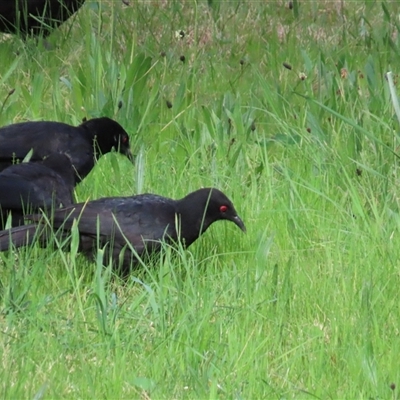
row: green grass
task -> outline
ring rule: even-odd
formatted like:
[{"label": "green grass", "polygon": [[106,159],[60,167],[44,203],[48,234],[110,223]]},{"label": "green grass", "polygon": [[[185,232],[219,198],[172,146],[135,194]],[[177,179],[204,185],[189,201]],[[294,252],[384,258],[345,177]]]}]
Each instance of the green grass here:
[{"label": "green grass", "polygon": [[185,2],[132,2],[128,8],[117,1],[87,2],[74,19],[50,35],[47,43],[5,36],[0,45],[0,125],[32,119],[57,120],[77,125],[83,117],[107,116],[115,118],[129,131],[134,152],[140,155],[135,169],[127,160],[115,154],[106,155],[76,190],[78,200],[151,192],[177,198],[203,186],[217,186],[231,198],[249,230],[245,236],[233,224],[218,222],[188,250],[169,249],[151,265],[133,272],[127,283],[114,277],[100,250],[97,262],[90,262],[76,253],[77,232],[73,232],[72,253],[37,246],[0,254],[0,392],[3,398],[79,398],[374,399],[399,399],[400,308],[398,294],[400,280],[399,123],[396,119],[385,74],[392,70],[397,91],[400,56],[399,4],[392,2],[352,1],[293,1],[293,10],[284,2],[217,1]]}]

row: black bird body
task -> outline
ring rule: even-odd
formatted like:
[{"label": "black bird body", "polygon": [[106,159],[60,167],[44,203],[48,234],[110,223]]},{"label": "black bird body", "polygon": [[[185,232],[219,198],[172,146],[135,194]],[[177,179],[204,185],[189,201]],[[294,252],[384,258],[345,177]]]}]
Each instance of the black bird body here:
[{"label": "black bird body", "polygon": [[73,191],[75,179],[74,174],[74,170],[71,164],[69,157],[63,154],[52,154],[41,162],[16,164],[9,167],[0,172],[0,226],[3,229],[9,213],[11,212],[12,216],[12,226],[22,225],[24,221],[24,215],[39,211],[40,208],[46,212],[50,212],[55,208],[66,207],[73,203]]},{"label": "black bird body", "polygon": [[41,34],[46,37],[53,28],[57,27],[73,15],[83,4],[85,0],[0,0],[0,32],[13,33],[21,32],[23,34],[28,34],[32,33],[35,35]]},{"label": "black bird body", "polygon": [[[71,230],[74,220],[77,221],[80,239],[80,250],[87,256],[91,258],[97,249],[97,240],[102,249],[108,242],[111,252],[106,254],[111,256],[115,265],[121,267],[123,272],[127,273],[133,263],[137,263],[136,255],[125,245],[130,244],[139,256],[143,256],[157,252],[161,249],[161,242],[172,243],[181,242],[184,247],[188,247],[217,220],[229,220],[233,222],[245,232],[245,226],[237,213],[231,201],[220,190],[213,188],[206,188],[191,193],[182,199],[176,200],[152,194],[146,194],[129,197],[121,197],[105,198],[77,204],[55,211],[52,222],[54,230],[59,229],[67,232]],[[11,234],[11,241],[17,247],[31,243],[33,235],[36,231],[33,224],[22,228],[0,232],[0,251],[8,250]],[[40,221],[40,216],[33,216],[33,220]],[[28,231],[31,237],[25,236]],[[124,248],[123,258],[121,252]]]},{"label": "black bird body", "polygon": [[69,156],[72,164],[76,171],[76,183],[80,182],[92,169],[98,157],[109,152],[114,148],[121,153],[125,155],[131,160],[133,159],[129,144],[129,136],[122,126],[112,119],[103,117],[89,120],[76,127],[64,123],[49,121],[37,121],[18,123],[0,128],[0,171],[13,164],[17,160],[22,160],[32,149],[33,151],[30,161],[38,161],[53,153],[63,153]]}]

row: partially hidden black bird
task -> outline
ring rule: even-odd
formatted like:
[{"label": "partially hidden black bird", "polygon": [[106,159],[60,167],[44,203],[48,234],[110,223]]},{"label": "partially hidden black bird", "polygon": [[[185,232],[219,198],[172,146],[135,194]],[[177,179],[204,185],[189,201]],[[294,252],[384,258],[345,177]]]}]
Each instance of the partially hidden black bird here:
[{"label": "partially hidden black bird", "polygon": [[16,33],[20,32],[24,36],[29,34],[46,36],[50,34],[52,30],[60,25],[74,14],[83,4],[86,0],[0,0],[0,32],[11,33]]},{"label": "partially hidden black bird", "polygon": [[0,171],[26,157],[29,152],[33,150],[30,161],[39,161],[53,153],[62,153],[68,155],[76,172],[75,184],[79,183],[92,169],[98,157],[107,153],[114,149],[134,161],[130,148],[129,138],[128,134],[118,122],[106,117],[89,119],[76,127],[61,122],[45,121],[37,121],[17,123],[0,128]]},{"label": "partially hidden black bird", "polygon": [[[59,210],[55,209],[52,222],[54,230],[60,229],[63,233],[70,232],[74,222],[76,220],[80,241],[79,248],[87,257],[92,259],[98,248],[105,248],[106,261],[112,258],[114,266],[122,275],[126,276],[134,265],[138,263],[138,257],[144,258],[161,250],[162,242],[170,244],[180,242],[184,247],[188,247],[202,235],[215,221],[222,220],[233,221],[242,231],[246,231],[245,225],[237,213],[232,203],[225,194],[215,188],[205,188],[192,192],[179,201],[153,194],[145,194],[129,197],[118,197],[104,198],[84,203],[79,203]],[[11,243],[16,247],[28,245],[44,233],[43,224],[37,223],[10,229],[0,232],[0,251],[8,250]],[[35,215],[31,218],[37,222],[41,219],[40,215]]]},{"label": "partially hidden black bird", "polygon": [[64,154],[52,154],[45,159],[39,162],[31,162],[12,165],[0,172],[0,226],[3,230],[10,213],[11,215],[11,226],[23,225],[24,221],[24,215],[28,214],[37,213],[42,209],[45,213],[50,215],[54,209],[71,205],[74,199],[73,194],[75,179],[75,173],[69,157]]}]

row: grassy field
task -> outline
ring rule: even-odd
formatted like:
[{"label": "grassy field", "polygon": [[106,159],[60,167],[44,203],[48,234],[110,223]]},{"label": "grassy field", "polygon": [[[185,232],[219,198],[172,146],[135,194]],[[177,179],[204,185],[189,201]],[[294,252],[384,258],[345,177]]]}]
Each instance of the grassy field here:
[{"label": "grassy field", "polygon": [[396,90],[400,63],[400,4],[387,1],[228,1],[131,1],[128,7],[119,1],[87,1],[78,14],[44,42],[5,36],[0,41],[0,125],[27,120],[56,120],[78,125],[83,117],[110,116],[122,124],[131,135],[133,151],[138,155],[136,166],[117,154],[106,154],[77,189],[78,200],[150,192],[177,198],[203,186],[217,186],[231,198],[248,229],[246,236],[231,223],[218,222],[187,251],[168,249],[155,265],[134,272],[127,282],[120,281],[101,260],[101,248],[97,264],[77,255],[75,231],[71,253],[36,247],[0,254],[0,394],[5,399],[97,398],[186,399],[399,399],[400,308],[398,296],[400,284],[399,130],[385,73],[392,71]]}]

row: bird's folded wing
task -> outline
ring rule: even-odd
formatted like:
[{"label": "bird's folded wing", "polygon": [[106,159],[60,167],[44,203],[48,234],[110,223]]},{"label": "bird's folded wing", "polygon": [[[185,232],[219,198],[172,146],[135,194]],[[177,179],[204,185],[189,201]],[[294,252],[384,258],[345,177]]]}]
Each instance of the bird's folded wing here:
[{"label": "bird's folded wing", "polygon": [[80,235],[95,237],[99,236],[104,241],[112,239],[116,242],[122,244],[129,242],[137,249],[141,248],[144,243],[148,243],[152,246],[157,246],[162,239],[169,237],[175,240],[175,216],[173,206],[163,205],[162,212],[158,209],[157,204],[138,204],[128,198],[126,200],[116,199],[114,200],[108,199],[73,205],[56,211],[54,214],[53,226],[57,229],[61,227],[64,230],[70,230],[75,219],[77,222]]},{"label": "bird's folded wing", "polygon": [[24,206],[32,205],[37,207],[52,206],[52,197],[46,198],[38,194],[33,184],[32,186],[29,181],[24,179],[16,179],[10,176],[0,176],[0,185],[1,189],[0,194],[0,207],[3,209],[24,209]]}]

